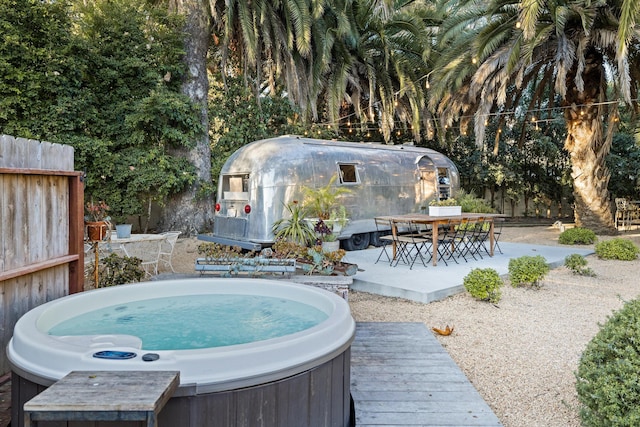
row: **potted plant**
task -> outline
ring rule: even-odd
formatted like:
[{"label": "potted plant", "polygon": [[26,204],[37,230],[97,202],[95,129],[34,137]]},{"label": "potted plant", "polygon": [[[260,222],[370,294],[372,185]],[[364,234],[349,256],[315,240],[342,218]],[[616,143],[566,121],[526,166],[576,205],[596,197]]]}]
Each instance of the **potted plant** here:
[{"label": "potted plant", "polygon": [[273,223],[272,231],[276,239],[281,239],[300,244],[306,246],[315,240],[316,236],[312,228],[306,218],[306,211],[296,200],[284,206],[289,214],[289,218],[281,218]]},{"label": "potted plant", "polygon": [[322,220],[329,220],[333,209],[339,209],[338,197],[342,195],[351,192],[349,188],[333,186],[338,176],[335,173],[330,179],[327,185],[319,188],[303,187],[302,191],[304,196],[303,205],[306,210],[312,215]]},{"label": "potted plant", "polygon": [[110,227],[110,218],[108,214],[110,208],[103,200],[96,203],[91,201],[86,203],[85,208],[85,223],[89,240],[94,241],[103,240],[107,235],[107,231]]},{"label": "potted plant", "polygon": [[321,245],[324,252],[333,252],[339,249],[340,243],[337,239],[337,237],[332,230],[324,221],[320,219],[317,222],[314,227],[314,231],[317,237],[317,241],[316,243]]},{"label": "potted plant", "polygon": [[432,200],[429,205],[429,216],[452,216],[461,215],[462,211],[460,204],[453,198],[450,198],[442,200]]}]

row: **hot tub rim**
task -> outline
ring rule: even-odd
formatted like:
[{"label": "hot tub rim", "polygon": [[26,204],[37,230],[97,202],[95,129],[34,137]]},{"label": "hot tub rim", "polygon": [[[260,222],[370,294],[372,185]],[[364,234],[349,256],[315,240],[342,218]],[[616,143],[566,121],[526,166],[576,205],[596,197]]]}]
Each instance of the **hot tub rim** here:
[{"label": "hot tub rim", "polygon": [[[237,290],[249,285],[266,286],[276,286],[280,289],[288,289],[303,292],[307,295],[320,295],[333,303],[334,311],[321,325],[331,320],[337,306],[342,317],[339,322],[344,326],[334,338],[333,344],[329,347],[293,364],[252,375],[246,376],[236,380],[194,381],[192,376],[183,377],[181,368],[181,375],[184,379],[180,386],[180,393],[190,393],[195,392],[196,394],[235,389],[260,384],[295,375],[327,361],[346,350],[351,344],[355,336],[355,322],[352,318],[346,302],[336,295],[324,290],[297,284],[285,283],[273,280],[257,279],[242,279],[244,284],[240,287],[238,279],[230,279],[206,278],[204,279],[172,280],[160,282],[148,282],[123,286],[139,286],[140,289],[161,286],[165,289],[177,283],[198,283],[202,284],[214,281],[218,287],[233,284],[227,293],[232,294],[244,293]],[[20,355],[20,351],[13,348],[15,334],[7,345],[7,353],[11,368],[17,374],[34,382],[45,386],[49,385],[66,375],[68,371],[63,371],[53,375],[40,371],[14,355]],[[69,295],[49,302],[35,308],[23,316],[28,318],[36,316],[36,324],[41,317],[37,314],[43,312],[63,300],[67,300],[76,297],[82,299],[89,298],[88,294],[101,291],[114,292],[108,290],[113,288],[107,288],[80,294]],[[127,367],[120,365],[113,370],[136,370],[141,367]],[[264,340],[259,343],[270,345],[274,340]],[[345,304],[349,321],[345,321]],[[151,369],[160,369],[150,364],[146,364]],[[16,330],[19,329],[20,320],[16,325]],[[163,294],[152,296],[156,297],[167,296]],[[176,369],[170,367],[161,369]],[[199,292],[190,292],[195,295]],[[182,350],[188,352],[192,350]]]}]

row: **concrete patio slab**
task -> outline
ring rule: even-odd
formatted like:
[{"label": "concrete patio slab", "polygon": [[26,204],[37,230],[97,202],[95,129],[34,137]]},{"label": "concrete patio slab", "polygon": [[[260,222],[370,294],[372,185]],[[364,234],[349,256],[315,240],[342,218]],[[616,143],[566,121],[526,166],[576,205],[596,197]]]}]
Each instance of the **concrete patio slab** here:
[{"label": "concrete patio slab", "polygon": [[552,268],[563,265],[565,257],[571,254],[589,255],[594,253],[593,249],[576,246],[553,246],[500,242],[502,254],[498,252],[492,257],[486,256],[482,259],[466,261],[459,259],[458,264],[449,260],[449,266],[440,261],[435,267],[428,263],[428,268],[417,262],[411,270],[407,265],[401,264],[392,268],[384,257],[376,264],[381,248],[372,248],[360,251],[347,252],[344,261],[357,264],[359,268],[351,286],[352,290],[367,292],[392,297],[398,297],[425,303],[439,300],[464,291],[463,282],[464,277],[474,268],[494,268],[501,276],[508,275],[508,264],[510,259],[527,255],[532,256],[539,255],[543,256]]}]

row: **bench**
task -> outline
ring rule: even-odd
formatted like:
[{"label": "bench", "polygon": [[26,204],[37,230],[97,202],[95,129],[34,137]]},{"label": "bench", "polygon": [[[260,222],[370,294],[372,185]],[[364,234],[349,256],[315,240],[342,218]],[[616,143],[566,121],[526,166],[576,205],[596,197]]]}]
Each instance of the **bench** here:
[{"label": "bench", "polygon": [[24,427],[35,426],[38,421],[141,421],[145,427],[157,427],[157,416],[179,385],[179,371],[73,371],[24,404]]}]

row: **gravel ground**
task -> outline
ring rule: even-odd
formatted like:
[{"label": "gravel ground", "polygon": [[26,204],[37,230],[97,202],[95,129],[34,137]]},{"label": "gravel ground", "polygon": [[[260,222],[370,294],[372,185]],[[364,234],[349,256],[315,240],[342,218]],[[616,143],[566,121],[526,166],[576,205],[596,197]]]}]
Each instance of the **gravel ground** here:
[{"label": "gravel ground", "polygon": [[[360,292],[350,292],[349,301],[355,321],[406,322],[423,322],[428,328],[454,326],[454,332],[447,337],[438,336],[439,341],[464,372],[496,414],[505,427],[580,427],[574,374],[582,351],[610,314],[621,307],[625,301],[638,297],[640,290],[637,279],[640,272],[640,261],[603,261],[594,256],[587,257],[589,267],[596,273],[596,277],[577,276],[564,267],[555,268],[544,279],[539,289],[511,287],[506,279],[501,301],[497,304],[476,301],[467,294],[459,294],[441,301],[426,304]],[[544,226],[532,227],[505,227],[500,241],[557,245],[558,228]],[[180,239],[176,248],[174,266],[178,272],[192,273],[198,240],[193,239]],[[631,231],[620,234],[640,245],[640,232]]]}]

